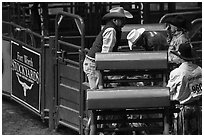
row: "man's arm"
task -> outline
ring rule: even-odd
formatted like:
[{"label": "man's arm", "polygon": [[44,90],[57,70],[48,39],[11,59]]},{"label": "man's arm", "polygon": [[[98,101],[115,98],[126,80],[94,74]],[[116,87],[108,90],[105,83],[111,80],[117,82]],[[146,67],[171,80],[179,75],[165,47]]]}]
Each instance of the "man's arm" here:
[{"label": "man's arm", "polygon": [[177,92],[177,88],[180,84],[181,80],[180,82],[180,76],[175,70],[170,73],[170,78],[168,82],[167,87],[171,88],[170,89],[170,94],[172,95],[176,93]]},{"label": "man's arm", "polygon": [[101,53],[104,53],[111,52],[114,46],[115,46],[116,40],[116,32],[114,28],[107,28],[102,35],[103,37],[103,42],[102,49]]}]

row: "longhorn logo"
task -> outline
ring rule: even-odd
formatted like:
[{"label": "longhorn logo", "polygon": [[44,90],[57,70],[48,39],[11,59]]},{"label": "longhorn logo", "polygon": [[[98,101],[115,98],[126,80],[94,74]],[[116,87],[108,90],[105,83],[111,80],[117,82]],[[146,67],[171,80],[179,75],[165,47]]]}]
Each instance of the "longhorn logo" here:
[{"label": "longhorn logo", "polygon": [[24,92],[24,96],[26,96],[26,92],[28,89],[31,90],[33,85],[32,83],[29,87],[25,82],[22,82],[19,77],[19,75],[17,75],[18,80],[21,85],[22,85]]}]

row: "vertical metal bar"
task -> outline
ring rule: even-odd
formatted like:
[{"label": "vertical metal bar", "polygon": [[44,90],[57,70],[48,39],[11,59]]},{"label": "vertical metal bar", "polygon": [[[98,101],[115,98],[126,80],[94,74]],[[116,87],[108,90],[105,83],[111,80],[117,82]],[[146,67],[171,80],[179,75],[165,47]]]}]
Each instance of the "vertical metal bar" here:
[{"label": "vertical metal bar", "polygon": [[49,22],[48,7],[48,3],[42,2],[41,1],[40,6],[42,11],[41,14],[43,18],[42,19],[42,23],[41,28],[42,26],[42,32],[44,36],[48,36],[49,34],[49,28],[48,30]]},{"label": "vertical metal bar", "polygon": [[73,2],[71,2],[70,7],[70,13],[73,13],[73,7],[74,9]]},{"label": "vertical metal bar", "polygon": [[91,115],[91,120],[90,131],[90,135],[96,135],[97,131],[97,119],[96,110],[92,110]]},{"label": "vertical metal bar", "polygon": [[26,12],[25,14],[25,8],[24,7],[20,8],[22,9],[23,21],[23,27],[27,27],[26,24],[26,20],[25,16]]},{"label": "vertical metal bar", "polygon": [[57,91],[57,86],[55,78],[56,78],[55,69],[55,61],[52,60],[56,60],[55,57],[55,52],[53,52],[54,44],[55,37],[49,37],[49,49],[47,51],[47,56],[50,59],[46,60],[46,67],[50,68],[49,69],[49,71],[46,71],[46,80],[45,85],[46,97],[49,110],[49,127],[50,129],[54,129],[55,125],[55,117],[54,115],[56,111],[56,105],[55,101],[56,96],[55,94]]},{"label": "vertical metal bar", "polygon": [[196,106],[197,115],[198,119],[197,121],[198,129],[198,135],[202,135],[202,125],[201,127],[202,123],[202,105],[201,107],[198,99],[198,102]]},{"label": "vertical metal bar", "polygon": [[84,105],[83,103],[85,102],[84,100],[85,98],[82,86],[83,86],[82,84],[84,81],[83,66],[83,61],[85,57],[84,45],[85,43],[85,25],[83,20],[81,18],[81,28],[80,26],[81,30],[81,50],[79,52],[80,56],[79,54],[79,65],[80,69],[79,67],[80,71],[80,91],[79,89],[80,93],[80,130],[82,134],[83,130],[83,121],[84,113],[83,115],[84,111],[83,113],[84,107],[83,109]]},{"label": "vertical metal bar", "polygon": [[162,75],[163,83],[163,87],[167,86],[166,85],[166,76],[163,72]]},{"label": "vertical metal bar", "polygon": [[[44,120],[45,113],[44,115],[45,102],[46,98],[45,100],[45,54],[44,43],[45,45],[44,40],[44,38],[41,38],[41,119]],[[32,43],[32,40],[31,41]]]},{"label": "vertical metal bar", "polygon": [[58,14],[56,15],[55,24],[55,41],[54,48],[56,48],[56,50],[60,50],[58,48],[58,19],[60,14]]},{"label": "vertical metal bar", "polygon": [[169,108],[164,108],[164,114],[163,112],[164,117],[163,115],[164,118],[163,123],[164,121],[164,129],[163,134],[168,135],[169,133]]},{"label": "vertical metal bar", "polygon": [[[58,78],[59,80],[59,74],[58,70],[59,70],[58,60],[57,56],[58,57],[57,53],[58,45],[58,38],[55,37],[54,40],[55,38],[54,43],[55,43],[52,49],[53,56],[54,70],[54,86],[55,84],[54,89],[54,96],[53,100],[54,104],[54,108],[55,112],[54,110],[55,115],[54,116],[55,124],[55,128],[57,127],[59,122],[58,121],[58,111],[57,113],[58,109],[57,110],[58,106],[58,87],[59,83]],[[58,34],[57,35],[58,37]]]},{"label": "vertical metal bar", "polygon": [[20,10],[20,3],[17,3],[17,8],[18,12],[17,10],[18,22],[16,23],[21,25],[20,22],[20,15],[21,17]]}]

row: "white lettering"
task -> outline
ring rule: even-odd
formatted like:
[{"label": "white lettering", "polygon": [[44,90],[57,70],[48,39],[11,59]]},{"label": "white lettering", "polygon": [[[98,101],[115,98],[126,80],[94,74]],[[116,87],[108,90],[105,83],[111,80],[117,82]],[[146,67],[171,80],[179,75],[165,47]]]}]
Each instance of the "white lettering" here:
[{"label": "white lettering", "polygon": [[38,85],[40,81],[39,76],[39,72],[37,72],[19,63],[14,60],[12,60],[12,70],[15,71],[23,76],[24,76],[29,79],[36,82]]},{"label": "white lettering", "polygon": [[24,63],[25,63],[30,66],[33,67],[33,64],[32,57],[29,61],[28,56],[24,55]]},{"label": "white lettering", "polygon": [[17,60],[19,60],[23,62],[23,56],[20,56],[19,52],[17,52]]}]

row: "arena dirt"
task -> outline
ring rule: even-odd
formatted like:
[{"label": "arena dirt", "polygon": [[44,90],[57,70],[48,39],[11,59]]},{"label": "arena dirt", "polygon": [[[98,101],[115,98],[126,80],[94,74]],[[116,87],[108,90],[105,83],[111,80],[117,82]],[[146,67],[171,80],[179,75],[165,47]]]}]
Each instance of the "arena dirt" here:
[{"label": "arena dirt", "polygon": [[68,128],[61,126],[63,127],[59,127],[57,131],[55,130],[49,130],[48,125],[46,122],[43,123],[40,117],[25,108],[19,104],[8,98],[2,97],[2,135],[73,135],[77,134],[76,132]]}]

